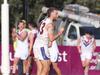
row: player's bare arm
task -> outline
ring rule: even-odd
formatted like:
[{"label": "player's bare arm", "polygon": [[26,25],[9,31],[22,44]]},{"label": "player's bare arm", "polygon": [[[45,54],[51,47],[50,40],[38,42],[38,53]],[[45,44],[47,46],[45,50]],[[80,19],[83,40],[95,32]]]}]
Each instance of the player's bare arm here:
[{"label": "player's bare arm", "polygon": [[54,35],[54,26],[51,24],[49,24],[48,27],[48,34],[50,41],[51,42],[52,42],[58,38],[63,32],[65,30],[61,29],[58,33],[59,34]]},{"label": "player's bare arm", "polygon": [[96,47],[96,42],[94,38],[93,45],[93,53],[95,51]]},{"label": "player's bare arm", "polygon": [[80,53],[81,53],[81,49],[80,42],[80,38],[78,38],[77,43],[77,48],[79,52]]},{"label": "player's bare arm", "polygon": [[24,41],[26,38],[28,33],[25,31],[24,31],[19,35],[20,34],[16,34],[16,35],[19,40]]},{"label": "player's bare arm", "polygon": [[33,42],[34,44],[33,40],[34,42],[34,36],[31,32],[29,35],[29,42],[30,40],[29,47],[29,53],[30,53],[33,47]]}]

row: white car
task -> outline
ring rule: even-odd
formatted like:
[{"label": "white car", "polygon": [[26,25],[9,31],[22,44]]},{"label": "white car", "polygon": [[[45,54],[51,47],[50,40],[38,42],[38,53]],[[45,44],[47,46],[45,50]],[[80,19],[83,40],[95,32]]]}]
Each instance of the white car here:
[{"label": "white car", "polygon": [[91,31],[96,40],[96,45],[99,46],[100,46],[100,28],[97,28],[91,25],[78,23],[72,22],[68,25],[68,26],[65,33],[63,41],[63,45],[70,46],[76,46],[77,44],[77,40],[80,36],[84,35],[85,31]]}]

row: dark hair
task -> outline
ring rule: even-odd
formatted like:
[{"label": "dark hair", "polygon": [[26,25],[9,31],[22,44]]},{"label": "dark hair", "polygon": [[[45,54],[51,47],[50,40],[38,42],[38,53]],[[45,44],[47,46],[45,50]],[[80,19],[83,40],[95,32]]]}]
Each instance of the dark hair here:
[{"label": "dark hair", "polygon": [[89,30],[85,31],[85,34],[89,34],[92,35],[92,31],[87,31]]},{"label": "dark hair", "polygon": [[30,26],[37,28],[37,26],[36,22],[29,21],[28,24],[28,25],[32,25]]},{"label": "dark hair", "polygon": [[14,24],[11,28],[11,30],[12,32],[15,27],[16,30],[16,26]]},{"label": "dark hair", "polygon": [[47,11],[47,16],[50,17],[52,11],[53,12],[54,10],[58,10],[54,7],[50,7]]}]

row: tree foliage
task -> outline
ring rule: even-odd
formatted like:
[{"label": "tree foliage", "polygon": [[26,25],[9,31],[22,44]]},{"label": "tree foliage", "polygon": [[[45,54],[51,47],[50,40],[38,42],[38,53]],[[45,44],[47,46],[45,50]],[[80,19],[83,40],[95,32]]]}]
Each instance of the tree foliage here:
[{"label": "tree foliage", "polygon": [[[39,15],[41,11],[42,6],[53,7],[55,7],[61,10],[63,8],[64,4],[68,4],[73,3],[71,4],[77,3],[88,7],[92,10],[90,11],[94,11],[94,9],[96,5],[95,3],[97,2],[98,3],[97,1],[100,1],[98,0],[90,0],[92,1],[88,0],[8,0],[10,10],[9,8],[9,16],[10,24],[9,24],[11,28],[13,25],[17,25],[17,24],[20,19],[25,19],[26,17],[28,21],[36,21],[39,16]],[[0,18],[1,16],[1,5],[3,2],[3,0],[0,0]],[[26,12],[27,16],[25,16],[25,11],[27,8],[27,14]],[[0,19],[0,27],[1,25],[1,17]],[[27,1],[26,3],[25,5],[25,1]],[[1,30],[1,26],[0,28]]]},{"label": "tree foliage", "polygon": [[[95,7],[95,1],[98,1],[96,0],[90,0],[92,1],[88,0],[26,0],[27,2],[27,10],[28,8],[27,13],[27,17],[29,22],[30,20],[33,21],[33,20],[36,21],[41,11],[42,6],[44,6],[44,5],[48,7],[54,7],[52,6],[59,8],[57,9],[62,9],[64,5],[65,4],[76,3],[87,6],[92,9],[92,12],[94,7]],[[25,6],[24,5],[25,0],[8,0],[9,6],[10,10],[9,8],[10,12],[9,11],[10,19],[10,24],[11,26],[15,24],[17,24],[17,23],[19,20],[24,18],[25,17],[24,12],[25,14],[24,10]],[[0,11],[1,9],[1,5],[3,1],[4,0],[0,0]],[[0,19],[0,25],[1,23],[1,18]],[[1,17],[1,13],[0,12],[0,17]]]}]

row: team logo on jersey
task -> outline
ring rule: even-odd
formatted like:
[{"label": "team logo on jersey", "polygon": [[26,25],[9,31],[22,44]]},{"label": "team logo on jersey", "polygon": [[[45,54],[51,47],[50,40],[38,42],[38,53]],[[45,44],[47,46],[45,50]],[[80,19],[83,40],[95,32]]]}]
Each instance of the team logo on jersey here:
[{"label": "team logo on jersey", "polygon": [[86,48],[92,41],[91,40],[85,41],[87,40],[82,40],[84,45],[85,45]]}]

